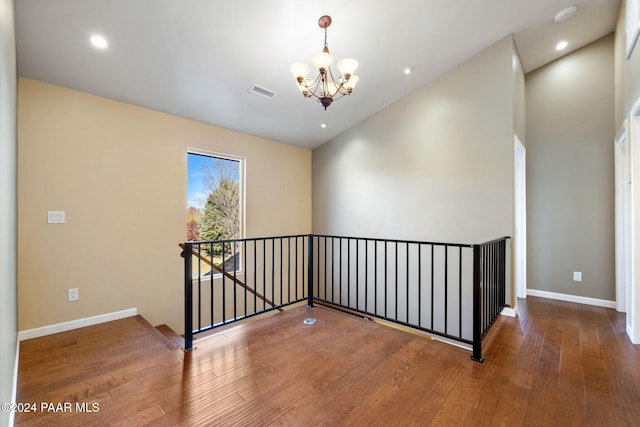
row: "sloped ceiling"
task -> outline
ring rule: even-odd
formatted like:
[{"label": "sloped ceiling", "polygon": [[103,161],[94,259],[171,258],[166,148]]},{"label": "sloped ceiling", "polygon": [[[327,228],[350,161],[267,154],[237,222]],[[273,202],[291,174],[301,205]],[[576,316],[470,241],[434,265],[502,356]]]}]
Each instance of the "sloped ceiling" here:
[{"label": "sloped ceiling", "polygon": [[[526,71],[534,69],[613,31],[620,4],[620,0],[475,0],[345,0],[341,1],[257,0],[216,1],[210,0],[18,0],[16,4],[18,71],[23,76],[282,142],[307,148],[315,148],[505,36],[513,33]],[[335,60],[351,56],[359,61],[359,82],[352,96],[337,101],[325,111],[318,103],[302,97],[289,70],[291,62],[310,62],[311,55],[322,48],[324,33],[317,25],[318,17],[331,14],[333,22],[328,31],[328,43]],[[564,23],[553,23],[553,17],[558,11],[573,4],[579,7],[575,16]],[[102,34],[109,42],[108,49],[98,50],[88,42],[92,34]],[[255,84],[277,93],[271,100],[247,91]],[[560,38],[569,41],[569,49],[560,53],[553,49]],[[404,67],[413,67],[413,74],[404,75]]]}]

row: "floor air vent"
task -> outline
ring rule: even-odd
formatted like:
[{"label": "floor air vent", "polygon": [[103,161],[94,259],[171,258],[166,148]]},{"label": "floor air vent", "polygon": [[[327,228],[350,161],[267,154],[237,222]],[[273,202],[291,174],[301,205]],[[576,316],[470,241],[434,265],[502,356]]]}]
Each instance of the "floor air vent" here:
[{"label": "floor air vent", "polygon": [[276,94],[276,93],[270,90],[265,88],[258,85],[254,85],[247,91],[250,93],[269,99],[273,98]]}]

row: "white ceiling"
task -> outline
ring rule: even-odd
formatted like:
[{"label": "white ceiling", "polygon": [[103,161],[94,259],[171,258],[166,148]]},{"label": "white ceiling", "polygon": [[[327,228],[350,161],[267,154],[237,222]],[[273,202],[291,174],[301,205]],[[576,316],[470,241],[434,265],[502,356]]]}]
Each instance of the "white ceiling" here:
[{"label": "white ceiling", "polygon": [[[16,25],[19,75],[231,129],[306,148],[315,148],[335,136],[509,34],[514,35],[526,71],[530,71],[561,56],[553,49],[559,39],[566,39],[570,45],[566,52],[576,49],[613,31],[621,0],[396,0],[232,0],[16,0]],[[322,48],[323,32],[317,25],[318,18],[325,14],[331,15],[333,22],[328,31],[328,43],[335,60],[350,56],[358,60],[360,80],[352,96],[337,101],[325,111],[318,103],[302,97],[289,70],[290,63],[301,61],[311,64],[310,56]],[[553,17],[560,9],[576,4],[580,9],[572,19],[560,24],[553,23]],[[273,99],[266,99],[247,92],[255,83],[277,93]],[[99,51],[88,42],[93,33],[107,37],[110,47]],[[414,66],[414,72],[407,77],[401,72],[405,66]],[[319,128],[322,122],[329,123],[326,129]]]}]

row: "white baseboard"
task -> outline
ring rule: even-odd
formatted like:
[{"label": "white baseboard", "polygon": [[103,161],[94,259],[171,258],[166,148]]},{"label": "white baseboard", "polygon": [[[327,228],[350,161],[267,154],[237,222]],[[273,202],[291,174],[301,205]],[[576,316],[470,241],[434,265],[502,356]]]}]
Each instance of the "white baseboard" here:
[{"label": "white baseboard", "polygon": [[89,317],[61,323],[46,326],[22,331],[18,331],[18,341],[22,341],[30,339],[67,331],[84,327],[121,319],[137,315],[137,307],[125,310]]},{"label": "white baseboard", "polygon": [[517,315],[517,308],[505,307],[504,307],[500,314],[505,316],[512,317],[516,317]]},{"label": "white baseboard", "polygon": [[633,329],[631,325],[627,324],[626,327],[626,333],[628,337],[633,344],[640,344],[640,340],[634,340],[634,338],[635,338]]},{"label": "white baseboard", "polygon": [[527,295],[532,296],[564,301],[596,306],[614,309],[616,308],[616,303],[613,301],[599,299],[558,293],[531,289],[527,289]]}]

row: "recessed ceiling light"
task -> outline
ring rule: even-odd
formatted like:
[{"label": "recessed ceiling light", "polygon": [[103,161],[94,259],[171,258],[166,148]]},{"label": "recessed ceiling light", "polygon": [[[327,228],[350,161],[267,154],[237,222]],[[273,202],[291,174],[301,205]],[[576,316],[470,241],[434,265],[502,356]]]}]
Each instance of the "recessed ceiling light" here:
[{"label": "recessed ceiling light", "polygon": [[412,73],[414,69],[414,67],[412,66],[408,66],[403,69],[403,73],[406,75],[408,75]]},{"label": "recessed ceiling light", "polygon": [[106,39],[103,37],[98,35],[94,35],[90,37],[90,42],[96,47],[102,49],[104,49],[108,47],[108,43]]},{"label": "recessed ceiling light", "polygon": [[558,12],[554,17],[554,22],[558,23],[563,22],[571,18],[575,14],[577,10],[577,6],[570,6]]},{"label": "recessed ceiling light", "polygon": [[319,126],[324,129],[325,127],[326,129],[328,125],[327,123],[323,123]]},{"label": "recessed ceiling light", "polygon": [[566,41],[560,41],[556,46],[556,50],[559,51],[566,49],[568,45],[568,42]]}]

